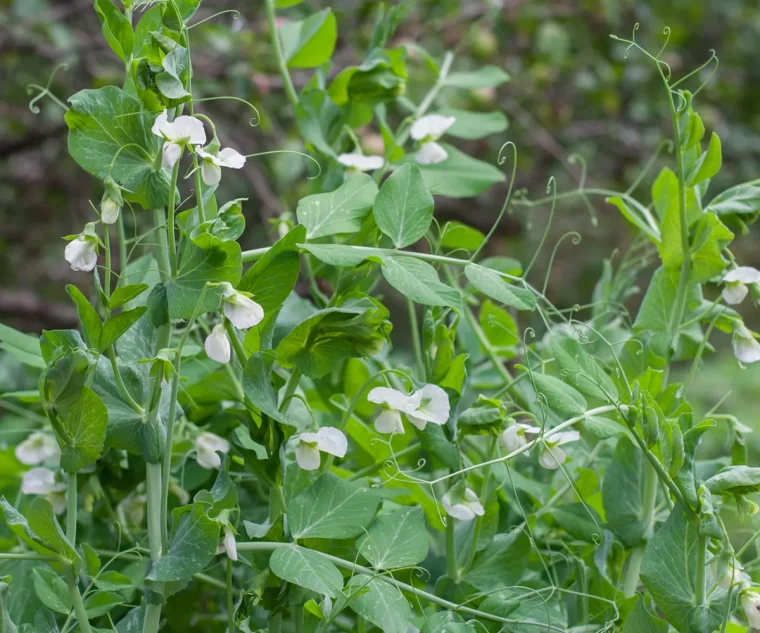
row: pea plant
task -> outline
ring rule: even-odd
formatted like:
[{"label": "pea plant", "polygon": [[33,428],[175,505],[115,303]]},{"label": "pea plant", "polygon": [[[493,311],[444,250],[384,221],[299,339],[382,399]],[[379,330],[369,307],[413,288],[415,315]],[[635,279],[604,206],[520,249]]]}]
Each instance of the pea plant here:
[{"label": "pea plant", "polygon": [[[242,251],[247,201],[218,199],[220,180],[237,178],[247,160],[199,109],[212,98],[194,98],[191,41],[199,0],[94,0],[103,35],[124,68],[124,83],[80,91],[64,102],[42,89],[65,109],[69,154],[103,186],[85,227],[74,227],[62,254],[82,283],[66,287],[79,315],[79,329],[46,331],[39,337],[0,327],[3,348],[38,376],[39,390],[4,394],[30,426],[3,455],[5,532],[1,536],[0,630],[49,633],[212,631],[441,633],[595,631],[709,633],[760,628],[760,590],[750,576],[756,535],[739,543],[729,529],[758,510],[748,495],[760,490],[760,469],[745,465],[747,427],[718,404],[702,418],[688,400],[691,380],[726,334],[739,364],[760,361],[760,344],[737,310],[760,299],[760,271],[737,264],[728,246],[760,215],[760,187],[752,181],[715,194],[707,189],[721,166],[721,142],[696,113],[700,82],[718,59],[676,80],[665,61],[632,39],[615,38],[630,52],[643,56],[662,80],[662,106],[673,124],[662,149],[625,193],[584,187],[559,195],[552,179],[545,200],[515,194],[517,148],[505,143],[495,166],[469,156],[446,140],[484,138],[506,130],[503,114],[463,111],[443,105],[456,91],[498,87],[510,78],[496,66],[456,72],[453,52],[437,59],[418,47],[388,46],[403,10],[380,7],[365,59],[352,67],[331,69],[337,22],[330,8],[279,24],[276,12],[298,2],[266,0],[271,46],[305,149],[287,157],[306,166],[310,192],[276,222],[279,239],[269,247]],[[568,310],[555,307],[535,274],[558,203],[569,197],[591,202],[600,194],[630,222],[632,236],[627,253],[609,258],[591,299]],[[507,210],[549,209],[542,239],[530,262],[482,254]],[[509,193],[487,236],[462,222],[436,222],[434,197],[471,198],[508,178]],[[727,438],[724,454],[709,460],[698,457],[700,438],[714,426]],[[407,95],[408,71],[413,63],[429,74],[431,88],[417,103]],[[392,324],[386,297],[407,329],[411,350],[391,347]],[[364,154],[356,129],[378,129],[384,148],[375,155]],[[299,93],[290,78],[290,68],[311,69],[312,77]],[[643,297],[634,315],[628,307],[639,283]],[[661,167],[648,193],[641,186],[655,166]]]}]

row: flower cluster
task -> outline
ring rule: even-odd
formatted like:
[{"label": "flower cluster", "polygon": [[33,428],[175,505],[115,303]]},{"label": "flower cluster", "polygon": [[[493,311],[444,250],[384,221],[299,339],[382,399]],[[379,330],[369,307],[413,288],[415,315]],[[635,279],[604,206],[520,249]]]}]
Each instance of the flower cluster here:
[{"label": "flower cluster", "polygon": [[[248,294],[236,290],[228,283],[224,283],[222,297],[222,310],[225,317],[235,327],[242,330],[246,330],[260,323],[264,317],[264,310],[259,304],[252,300]],[[208,357],[217,362],[225,364],[231,360],[231,345],[223,324],[217,324],[205,340],[204,346]]]}]

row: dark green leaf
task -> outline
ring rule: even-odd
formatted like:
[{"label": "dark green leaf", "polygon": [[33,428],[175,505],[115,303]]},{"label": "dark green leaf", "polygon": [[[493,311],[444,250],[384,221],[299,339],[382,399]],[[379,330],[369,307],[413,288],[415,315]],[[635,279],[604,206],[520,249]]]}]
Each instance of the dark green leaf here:
[{"label": "dark green leaf", "polygon": [[464,268],[466,277],[475,288],[498,302],[519,310],[535,311],[536,303],[535,296],[529,290],[508,284],[498,273],[477,264],[470,264]]},{"label": "dark green leaf", "polygon": [[433,266],[421,260],[412,257],[402,256],[384,256],[382,269],[383,275],[388,282],[392,286],[406,297],[423,305],[456,307],[460,305],[460,293],[439,280],[437,272]]},{"label": "dark green leaf", "polygon": [[76,286],[71,285],[67,285],[66,289],[75,304],[85,339],[90,348],[98,349],[102,328],[102,323],[95,309],[87,299]]},{"label": "dark green leaf", "polygon": [[61,448],[61,466],[66,472],[74,473],[95,463],[102,453],[104,445],[108,420],[108,412],[101,398],[85,385],[82,389],[79,401],[69,409],[68,415],[63,426],[68,438],[57,437]]},{"label": "dark green leaf", "polygon": [[381,516],[369,529],[366,535],[357,540],[357,549],[370,563],[375,569],[382,570],[413,566],[419,564],[427,557],[428,549],[428,535],[425,527],[424,514],[421,507],[402,508],[390,514]]},{"label": "dark green leaf", "polygon": [[275,575],[285,581],[333,598],[340,596],[343,588],[343,581],[342,574],[334,564],[318,553],[296,545],[289,545],[275,550],[269,561],[270,568]]},{"label": "dark green leaf", "polygon": [[471,157],[449,144],[442,144],[449,157],[440,163],[419,166],[427,187],[432,194],[456,198],[463,198],[472,197],[505,180],[504,173],[491,164]]},{"label": "dark green leaf", "polygon": [[287,22],[279,30],[279,36],[281,41],[284,56],[289,67],[294,68],[315,68],[327,62],[332,55],[337,38],[337,27],[335,17],[331,9],[327,8],[313,14],[304,20]]},{"label": "dark green leaf", "polygon": [[352,592],[349,602],[351,609],[386,633],[406,633],[410,625],[411,610],[408,602],[399,589],[380,577],[372,577],[361,573],[350,578],[347,589]]},{"label": "dark green leaf", "polygon": [[434,201],[426,187],[418,166],[406,164],[395,171],[383,184],[375,200],[373,213],[377,224],[381,231],[390,237],[396,247],[400,249],[415,243],[427,233],[433,216]]},{"label": "dark green leaf", "polygon": [[112,4],[111,0],[95,0],[94,5],[95,10],[101,22],[103,35],[111,48],[118,57],[124,62],[131,56],[134,43],[134,35],[131,24],[124,14]]},{"label": "dark green leaf", "polygon": [[105,351],[123,335],[148,309],[146,306],[142,306],[121,313],[108,319],[103,326],[100,338],[99,348],[101,352]]}]

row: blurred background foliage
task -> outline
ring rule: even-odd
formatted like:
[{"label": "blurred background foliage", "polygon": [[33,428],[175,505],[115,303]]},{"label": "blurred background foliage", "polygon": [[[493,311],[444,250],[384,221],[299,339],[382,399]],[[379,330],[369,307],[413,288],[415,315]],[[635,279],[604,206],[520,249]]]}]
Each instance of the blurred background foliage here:
[{"label": "blurred background foliage", "polygon": [[[706,62],[713,48],[721,59],[718,71],[700,94],[697,105],[708,130],[716,130],[723,143],[723,168],[711,186],[710,195],[760,175],[760,114],[756,106],[760,12],[756,1],[632,0],[418,0],[406,2],[406,12],[391,44],[410,44],[408,95],[418,101],[434,80],[415,44],[440,60],[447,49],[456,52],[453,70],[466,71],[488,63],[508,70],[512,80],[497,90],[443,92],[442,105],[485,111],[502,110],[510,120],[508,130],[490,139],[458,142],[471,155],[494,162],[501,144],[512,140],[518,148],[517,186],[533,198],[544,197],[549,177],[555,177],[559,193],[575,190],[584,173],[579,154],[588,166],[585,186],[625,191],[671,131],[661,83],[651,63],[634,54],[624,60],[625,47],[608,36],[613,33],[628,37],[635,22],[641,23],[636,40],[655,51],[663,44],[663,26],[672,28],[665,58],[677,78]],[[27,331],[74,326],[76,313],[65,296],[65,283],[79,281],[63,260],[63,236],[78,231],[93,215],[89,202],[101,199],[98,184],[68,157],[62,107],[46,97],[30,109],[28,84],[45,84],[59,62],[69,66],[55,74],[50,90],[63,101],[79,89],[119,83],[121,64],[105,43],[91,0],[0,0],[0,303],[0,321]],[[258,126],[250,127],[251,111],[236,101],[216,101],[198,105],[217,123],[221,140],[246,154],[277,149],[304,149],[271,52],[263,3],[234,0],[204,0],[196,22],[227,9],[237,9],[239,18],[226,13],[193,29],[194,89],[196,98],[227,94],[253,102],[262,116]],[[552,247],[569,230],[582,234],[579,246],[566,239],[559,246],[548,283],[548,293],[558,307],[588,304],[605,260],[630,246],[632,229],[602,197],[591,196],[591,209],[577,196],[558,205],[547,246],[534,273],[539,280],[547,274]],[[290,153],[249,160],[240,177],[224,179],[222,199],[249,198],[244,207],[248,227],[242,245],[247,248],[268,245],[277,232],[275,220],[311,191],[307,176],[314,166]],[[363,58],[379,3],[359,0],[310,0],[281,12],[282,19],[299,18],[330,5],[338,19],[338,43],[330,76]],[[758,431],[756,381],[729,355],[708,364],[692,386],[707,411],[729,392],[723,406]],[[531,259],[549,215],[549,205],[532,208],[515,205],[489,246],[489,254]],[[486,232],[503,202],[507,185],[493,187],[475,200],[437,199],[436,219],[464,221]],[[11,358],[0,357],[0,391],[35,387]],[[733,250],[740,264],[760,266],[756,237],[750,233],[736,240]],[[634,194],[648,204],[651,181],[671,156],[664,152]],[[359,136],[367,153],[381,153],[382,139],[377,129],[361,129]],[[293,71],[297,90],[310,80],[312,71]],[[723,437],[717,432],[703,450],[718,452]],[[692,79],[692,90],[711,74],[713,63]],[[127,214],[127,231],[142,219]],[[727,336],[718,342],[719,355],[729,347]],[[639,293],[629,300],[632,312],[640,299]]]}]

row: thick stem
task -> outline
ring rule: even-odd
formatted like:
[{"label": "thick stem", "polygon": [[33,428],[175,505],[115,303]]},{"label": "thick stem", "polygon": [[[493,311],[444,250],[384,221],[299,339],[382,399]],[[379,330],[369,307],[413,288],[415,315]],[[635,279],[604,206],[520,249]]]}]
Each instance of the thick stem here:
[{"label": "thick stem", "polygon": [[71,565],[66,564],[65,567],[65,573],[66,581],[68,586],[70,599],[78,622],[81,633],[92,633],[92,629],[89,622],[79,588],[76,575]]},{"label": "thick stem", "polygon": [[136,402],[127,388],[119,370],[113,344],[108,348],[108,353],[115,379],[120,390],[129,404],[138,415],[143,415],[144,409]]},{"label": "thick stem", "polygon": [[180,163],[179,158],[174,165],[171,178],[167,225],[166,229],[168,241],[169,257],[170,269],[172,278],[176,276],[177,268],[177,257],[175,235],[175,217],[176,195],[177,182]]},{"label": "thick stem", "polygon": [[122,208],[117,221],[117,226],[119,246],[119,277],[116,285],[118,286],[127,284],[126,277],[126,271],[128,260],[126,238],[124,223],[124,211]]},{"label": "thick stem", "polygon": [[[111,250],[110,233],[109,235],[108,225],[104,223],[103,225],[105,253],[104,263],[105,265],[104,293],[110,304],[112,265]],[[107,314],[110,315],[110,308],[107,309]]]},{"label": "thick stem", "polygon": [[168,501],[174,431],[181,365],[181,348],[176,355],[172,379],[170,401],[167,423],[166,437],[162,461],[161,484],[161,498],[160,502],[161,514],[162,546],[165,552],[168,548]]},{"label": "thick stem", "polygon": [[298,103],[298,96],[289,73],[280,42],[276,25],[276,21],[275,0],[266,0],[266,9],[267,19],[271,42],[279,71],[287,97],[295,113]]},{"label": "thick stem", "polygon": [[450,516],[446,518],[446,527],[445,531],[446,543],[447,573],[450,578],[458,580],[459,572],[457,561],[457,557],[455,535],[455,527],[456,519]]},{"label": "thick stem", "polygon": [[235,633],[236,629],[234,615],[234,596],[232,584],[232,560],[227,557],[226,564],[226,601],[228,625],[228,633]]},{"label": "thick stem", "polygon": [[290,401],[298,386],[300,379],[301,373],[298,369],[294,367],[285,386],[283,396],[278,409],[283,413],[287,413]]},{"label": "thick stem", "polygon": [[635,595],[638,584],[641,564],[645,550],[645,545],[642,544],[633,549],[629,557],[626,568],[623,586],[623,592],[625,597],[629,598]]},{"label": "thick stem", "polygon": [[69,474],[68,478],[67,495],[66,537],[70,542],[73,547],[76,547],[77,517],[77,474],[74,472]]},{"label": "thick stem", "polygon": [[426,379],[424,356],[417,315],[414,302],[410,299],[407,299],[407,303],[411,334],[415,356],[418,380],[423,381]]},{"label": "thick stem", "polygon": [[156,235],[156,239],[155,256],[157,261],[160,277],[162,282],[168,281],[170,277],[170,270],[171,270],[167,240],[166,219],[165,213],[163,208],[156,208],[154,211],[154,228]]},{"label": "thick stem", "polygon": [[[162,514],[160,505],[161,495],[161,465],[157,463],[146,463],[147,516],[149,547],[151,560],[156,561],[162,557],[162,533],[161,520]],[[157,633],[159,626],[162,606],[151,602],[146,602],[143,633]],[[151,583],[146,581],[147,588],[160,593],[164,587],[159,583]]]}]

